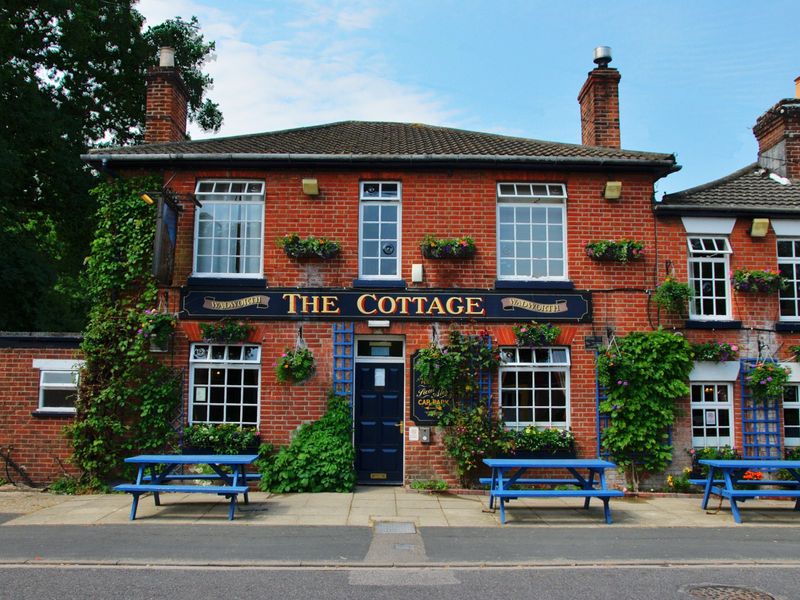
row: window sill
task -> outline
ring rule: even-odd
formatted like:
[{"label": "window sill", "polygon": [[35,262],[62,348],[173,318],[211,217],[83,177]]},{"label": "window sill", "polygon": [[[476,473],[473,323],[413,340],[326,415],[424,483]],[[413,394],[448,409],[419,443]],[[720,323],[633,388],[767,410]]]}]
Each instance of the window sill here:
[{"label": "window sill", "polygon": [[741,321],[722,321],[712,320],[708,321],[696,320],[687,320],[685,323],[685,329],[719,330],[728,330],[741,329]]},{"label": "window sill", "polygon": [[35,411],[31,412],[31,416],[38,418],[62,418],[73,417],[76,415],[76,411],[72,409],[54,410],[38,409]]},{"label": "window sill", "polygon": [[571,290],[575,287],[573,282],[566,280],[548,280],[544,281],[530,280],[521,281],[515,280],[495,280],[495,289],[517,289],[540,290]]},{"label": "window sill", "polygon": [[355,279],[352,283],[353,288],[385,289],[404,289],[408,286],[404,280],[384,280],[362,279]]},{"label": "window sill", "polygon": [[800,321],[784,321],[780,322],[776,322],[775,327],[775,332],[800,332]]},{"label": "window sill", "polygon": [[254,278],[224,278],[202,277],[188,277],[186,287],[191,288],[212,288],[216,289],[235,288],[264,289],[267,287],[267,279],[262,277]]}]

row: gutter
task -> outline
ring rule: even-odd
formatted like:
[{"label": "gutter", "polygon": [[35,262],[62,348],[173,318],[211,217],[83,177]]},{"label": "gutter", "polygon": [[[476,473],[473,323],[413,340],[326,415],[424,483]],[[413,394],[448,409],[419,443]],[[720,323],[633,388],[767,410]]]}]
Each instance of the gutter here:
[{"label": "gutter", "polygon": [[654,203],[653,211],[656,215],[663,216],[679,216],[683,215],[704,216],[712,217],[719,216],[751,216],[785,217],[798,218],[800,215],[800,209],[793,209],[774,207],[736,207],[732,206],[718,207],[712,207],[699,205],[689,206],[679,206],[671,205],[665,206]]},{"label": "gutter", "polygon": [[663,170],[665,175],[680,170],[680,166],[675,164],[674,155],[671,159],[657,160],[641,160],[626,158],[601,158],[510,155],[493,155],[481,156],[457,154],[383,154],[377,155],[345,154],[333,155],[329,154],[253,153],[227,153],[221,154],[187,153],[131,154],[93,153],[80,155],[81,159],[91,164],[106,162],[143,164],[161,162],[238,162],[310,163],[357,164],[383,162],[394,162],[409,165],[415,163],[456,163],[493,165],[516,164],[543,164],[555,166],[569,166],[584,165],[598,168],[614,167],[652,168]]}]

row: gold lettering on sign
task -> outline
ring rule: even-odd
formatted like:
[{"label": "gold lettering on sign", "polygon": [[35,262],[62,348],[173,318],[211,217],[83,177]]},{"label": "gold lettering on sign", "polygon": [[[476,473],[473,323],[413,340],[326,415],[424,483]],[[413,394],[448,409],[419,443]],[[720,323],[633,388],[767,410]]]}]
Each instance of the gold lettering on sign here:
[{"label": "gold lettering on sign", "polygon": [[217,300],[212,297],[204,297],[203,308],[210,310],[222,311],[227,310],[232,310],[244,308],[251,306],[255,306],[258,308],[268,308],[269,304],[269,297],[265,295],[255,295],[247,297],[228,301],[223,301]]},{"label": "gold lettering on sign", "polygon": [[547,304],[529,301],[519,298],[511,297],[501,299],[501,305],[504,310],[512,310],[517,308],[533,312],[544,313],[559,313],[568,311],[566,300],[560,300],[551,304]]}]

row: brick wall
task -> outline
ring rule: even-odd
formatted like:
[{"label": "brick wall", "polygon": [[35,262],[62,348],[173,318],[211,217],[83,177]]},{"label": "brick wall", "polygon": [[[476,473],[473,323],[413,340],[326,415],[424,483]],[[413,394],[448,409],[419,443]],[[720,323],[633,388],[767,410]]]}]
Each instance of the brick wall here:
[{"label": "brick wall", "polygon": [[187,102],[188,94],[184,83],[174,67],[155,67],[149,69],[146,79],[147,83],[145,135],[145,143],[173,142],[186,140],[186,128],[188,107]]},{"label": "brick wall", "polygon": [[[74,468],[70,465],[71,447],[63,434],[63,428],[72,422],[73,416],[41,413],[36,414],[39,406],[39,386],[40,370],[32,367],[34,359],[79,359],[79,350],[74,347],[57,347],[38,344],[21,348],[16,342],[12,347],[7,340],[0,338],[0,450],[14,461],[36,485],[45,485],[62,476],[65,471],[75,474]],[[11,468],[10,479],[15,482],[24,483],[24,478]],[[9,479],[4,461],[0,458],[0,478]]]},{"label": "brick wall", "polygon": [[580,105],[581,115],[582,144],[592,146],[600,146],[616,148],[620,148],[620,142],[619,93],[618,86],[621,76],[617,70],[612,68],[597,68],[589,72],[587,79],[579,93],[578,100]]}]

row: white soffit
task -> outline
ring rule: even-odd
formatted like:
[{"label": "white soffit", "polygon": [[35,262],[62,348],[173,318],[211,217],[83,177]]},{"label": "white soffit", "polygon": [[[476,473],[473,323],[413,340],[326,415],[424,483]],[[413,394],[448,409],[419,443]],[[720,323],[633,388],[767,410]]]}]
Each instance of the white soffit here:
[{"label": "white soffit", "polygon": [[736,218],[716,218],[694,217],[681,217],[685,231],[690,234],[707,234],[730,235],[736,222]]},{"label": "white soffit", "polygon": [[76,371],[83,367],[85,361],[76,359],[33,359],[32,364],[33,369],[60,371]]},{"label": "white soffit", "polygon": [[800,237],[800,220],[778,219],[780,220],[771,220],[773,230],[777,236]]},{"label": "white soffit", "polygon": [[694,366],[689,375],[689,381],[706,381],[710,382],[721,381],[728,382],[736,380],[739,374],[740,365],[739,361],[713,362],[707,361],[694,362]]}]

